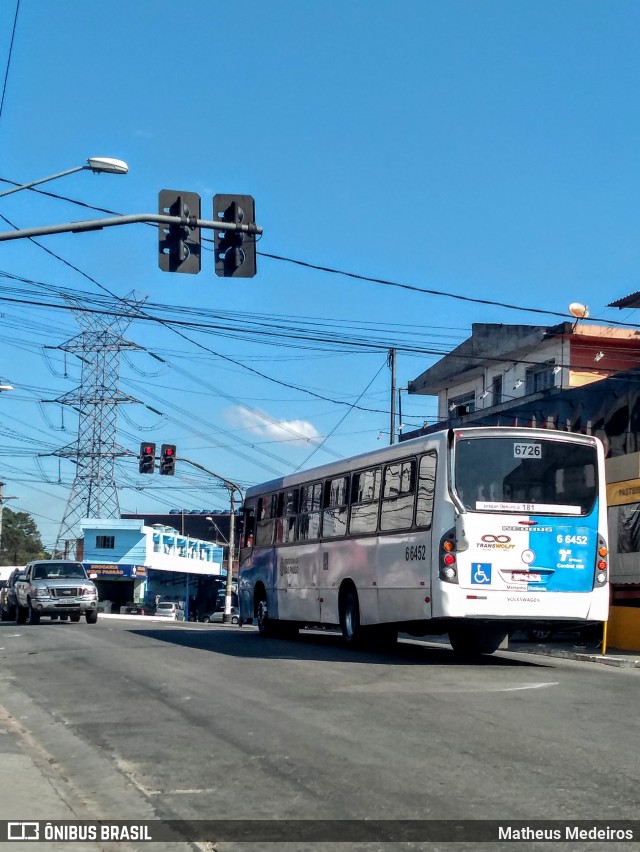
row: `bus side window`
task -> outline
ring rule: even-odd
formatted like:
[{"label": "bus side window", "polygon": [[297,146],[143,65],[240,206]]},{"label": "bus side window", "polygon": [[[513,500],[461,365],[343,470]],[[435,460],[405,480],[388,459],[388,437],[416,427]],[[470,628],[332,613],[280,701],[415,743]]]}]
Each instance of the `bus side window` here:
[{"label": "bus side window", "polygon": [[384,472],[382,510],[381,509],[380,530],[385,531],[407,529],[412,526],[413,520],[415,496],[416,466],[415,460],[407,460],[387,465]]},{"label": "bus side window", "polygon": [[283,529],[284,531],[283,519],[285,495],[284,492],[280,492],[277,496],[276,521],[275,526],[275,543],[282,543],[283,539]]},{"label": "bus side window", "polygon": [[262,546],[269,545],[273,543],[275,527],[275,521],[277,501],[278,494],[271,494],[259,498],[258,502],[256,538],[255,545]]},{"label": "bus side window", "polygon": [[245,507],[243,523],[243,547],[247,548],[253,547],[255,528],[255,505],[252,505]]},{"label": "bus side window", "polygon": [[318,482],[300,487],[300,510],[298,522],[298,540],[316,540],[319,536],[322,492],[322,482]]},{"label": "bus side window", "polygon": [[374,469],[355,473],[352,478],[351,497],[351,506],[349,532],[353,535],[376,532],[378,522],[378,511],[380,492],[381,468]]},{"label": "bus side window", "polygon": [[327,538],[346,535],[348,510],[349,476],[342,476],[325,482],[325,491],[323,517],[323,537]]},{"label": "bus side window", "polygon": [[298,488],[279,494],[278,511],[278,518],[276,538],[276,542],[292,542],[296,540],[297,526],[298,500]]},{"label": "bus side window", "polygon": [[437,457],[435,453],[428,453],[420,459],[417,500],[416,517],[416,525],[423,527],[430,527],[432,523],[433,508],[435,488]]}]

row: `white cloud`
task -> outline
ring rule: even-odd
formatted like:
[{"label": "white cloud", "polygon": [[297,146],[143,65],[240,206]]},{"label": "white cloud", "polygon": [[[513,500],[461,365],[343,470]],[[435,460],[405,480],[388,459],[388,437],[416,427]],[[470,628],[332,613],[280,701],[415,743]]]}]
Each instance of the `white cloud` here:
[{"label": "white cloud", "polygon": [[293,444],[303,444],[320,439],[320,434],[310,422],[303,420],[286,420],[277,421],[266,413],[239,406],[225,412],[227,420],[235,425],[246,429],[264,440],[271,441],[287,441]]}]

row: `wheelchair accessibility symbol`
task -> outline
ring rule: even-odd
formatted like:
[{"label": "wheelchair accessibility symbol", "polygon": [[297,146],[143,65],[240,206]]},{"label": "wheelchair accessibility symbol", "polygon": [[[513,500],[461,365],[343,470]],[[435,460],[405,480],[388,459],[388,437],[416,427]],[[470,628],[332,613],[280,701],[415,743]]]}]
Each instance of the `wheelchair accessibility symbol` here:
[{"label": "wheelchair accessibility symbol", "polygon": [[491,563],[472,563],[471,570],[471,583],[477,585],[486,585],[491,583],[491,571],[492,567]]}]

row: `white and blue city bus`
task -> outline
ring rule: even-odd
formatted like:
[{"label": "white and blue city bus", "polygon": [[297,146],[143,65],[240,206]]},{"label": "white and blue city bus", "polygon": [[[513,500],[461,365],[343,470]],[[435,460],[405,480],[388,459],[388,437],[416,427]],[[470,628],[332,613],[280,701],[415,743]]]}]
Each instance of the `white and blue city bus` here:
[{"label": "white and blue city bus", "polygon": [[288,634],[302,627],[339,626],[347,645],[396,640],[399,630],[416,636],[447,634],[454,649],[464,653],[493,653],[512,629],[528,629],[544,622],[563,627],[607,620],[609,600],[604,451],[598,438],[542,428],[478,427],[445,430],[251,487],[246,492],[239,572],[239,595],[242,621],[256,621],[262,635]]}]

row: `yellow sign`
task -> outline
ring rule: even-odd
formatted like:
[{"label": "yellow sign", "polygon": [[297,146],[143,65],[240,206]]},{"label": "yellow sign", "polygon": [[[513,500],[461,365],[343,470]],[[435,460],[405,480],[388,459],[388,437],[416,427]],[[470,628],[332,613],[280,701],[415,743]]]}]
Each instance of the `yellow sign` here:
[{"label": "yellow sign", "polygon": [[625,481],[607,484],[607,503],[609,506],[620,505],[635,503],[640,503],[640,479],[634,479]]}]

